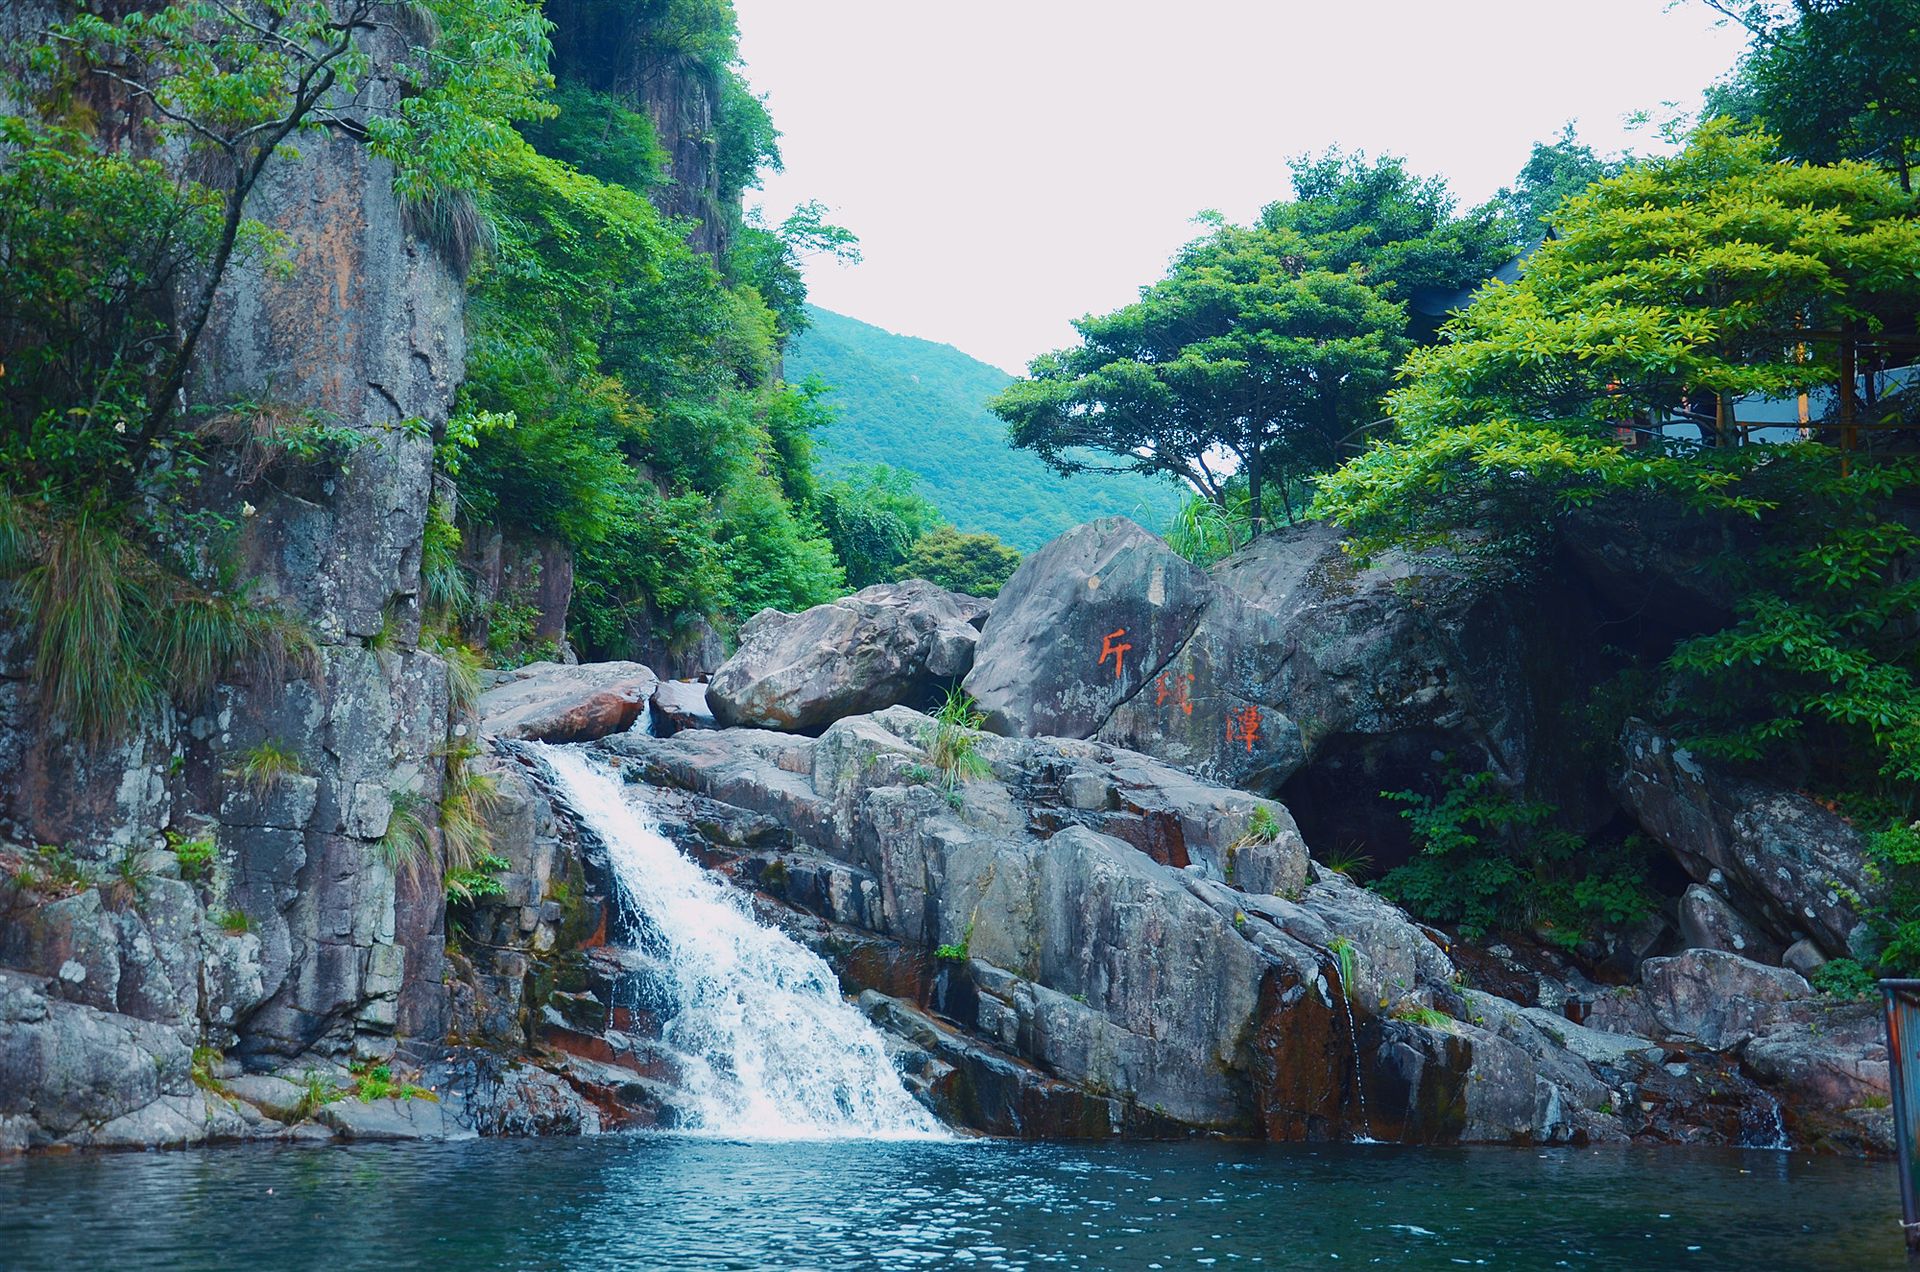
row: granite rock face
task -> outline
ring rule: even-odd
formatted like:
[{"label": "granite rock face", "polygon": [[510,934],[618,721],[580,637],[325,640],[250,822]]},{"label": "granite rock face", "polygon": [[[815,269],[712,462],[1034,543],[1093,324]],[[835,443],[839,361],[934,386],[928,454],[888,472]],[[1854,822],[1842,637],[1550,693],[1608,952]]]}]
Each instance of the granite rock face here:
[{"label": "granite rock face", "polygon": [[1801,795],[1728,773],[1686,750],[1652,725],[1630,720],[1622,737],[1623,766],[1616,780],[1619,797],[1649,834],[1665,845],[1694,879],[1720,893],[1768,941],[1768,953],[1808,939],[1827,957],[1852,957],[1866,933],[1856,898],[1873,896],[1862,835],[1843,818]]},{"label": "granite rock face", "polygon": [[909,582],[873,585],[849,597],[793,615],[763,610],[741,629],[739,650],[713,674],[707,689],[713,714],[720,723],[814,733],[840,718],[899,704],[928,708],[971,668],[985,603],[915,579]]},{"label": "granite rock face", "polygon": [[[41,713],[16,632],[0,635],[0,845],[58,844],[75,860],[79,883],[28,888],[0,918],[0,957],[20,1012],[46,1012],[0,1031],[26,1058],[0,1086],[0,1116],[32,1143],[171,1143],[236,1133],[229,1105],[186,1083],[186,1038],[264,1067],[297,1055],[319,1062],[393,1053],[400,1035],[439,1037],[445,1030],[443,899],[432,810],[440,797],[454,715],[444,663],[419,647],[421,541],[430,495],[433,430],[445,422],[464,361],[464,284],[458,265],[413,232],[392,187],[393,168],[341,132],[321,132],[271,163],[247,210],[282,235],[291,271],[240,265],[223,282],[186,389],[189,402],[247,432],[284,414],[311,412],[354,436],[334,459],[276,467],[240,446],[208,471],[209,499],[240,514],[239,561],[259,603],[278,605],[307,624],[318,646],[313,659],[221,685],[209,699],[131,721],[117,744],[88,748]],[[426,808],[429,861],[397,878],[375,850],[400,801]],[[65,1061],[104,1074],[104,1054],[155,1089],[90,1091],[85,1109],[47,1102]],[[391,63],[403,49],[377,45],[363,102],[390,104],[403,90]],[[244,778],[249,756],[273,754],[269,778]]]},{"label": "granite rock face", "polygon": [[[976,738],[991,775],[946,786],[924,748],[933,721],[900,707],[839,720],[817,738],[753,730],[687,731],[666,739],[627,733],[595,745],[619,767],[671,836],[754,891],[765,913],[832,961],[866,1013],[893,1035],[910,1082],[944,1116],[994,1133],[1063,1135],[1176,1134],[1199,1129],[1291,1139],[1369,1135],[1415,1142],[1590,1142],[1674,1138],[1690,1122],[1629,1115],[1627,1091],[1663,1081],[1660,1047],[1644,1037],[1625,1042],[1563,1022],[1583,1043],[1575,1048],[1548,1012],[1491,1020],[1467,996],[1437,938],[1378,897],[1313,864],[1285,808],[1097,740]],[[589,1056],[595,1026],[570,1007],[572,1023],[548,1025],[545,1036]],[[645,1050],[612,1049],[596,1060],[650,1082]],[[1727,1143],[1739,1133],[1736,1109],[1699,1135]],[[632,1097],[650,1110],[661,1094],[640,1081]]]},{"label": "granite rock face", "polygon": [[[1078,527],[1026,559],[997,599],[967,683],[994,730],[1011,736],[1096,737],[1234,785],[1286,797],[1298,816],[1330,838],[1371,842],[1405,837],[1396,817],[1379,811],[1378,790],[1410,773],[1428,773],[1443,753],[1464,769],[1490,768],[1520,789],[1552,780],[1561,740],[1554,690],[1578,669],[1539,655],[1555,623],[1576,619],[1577,604],[1541,605],[1470,584],[1436,561],[1390,555],[1363,569],[1349,560],[1336,533],[1318,525],[1273,532],[1207,572],[1199,571],[1132,522],[1115,518]],[[1561,801],[1579,812],[1586,793],[1574,791]]]}]

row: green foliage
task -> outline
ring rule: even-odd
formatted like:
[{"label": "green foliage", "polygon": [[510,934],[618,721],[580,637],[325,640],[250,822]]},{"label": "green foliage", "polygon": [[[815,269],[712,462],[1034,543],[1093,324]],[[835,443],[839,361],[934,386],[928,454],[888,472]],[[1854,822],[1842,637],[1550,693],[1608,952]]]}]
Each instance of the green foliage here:
[{"label": "green foliage", "polygon": [[1197,494],[1189,497],[1167,524],[1163,535],[1172,550],[1194,564],[1204,568],[1230,555],[1253,539],[1253,525],[1246,495],[1239,483],[1231,483],[1218,500]]},{"label": "green foliage", "polygon": [[1866,769],[1893,786],[1920,780],[1920,648],[1903,626],[1920,597],[1915,534],[1892,509],[1920,484],[1920,463],[1879,457],[1841,472],[1830,449],[1811,445],[1770,445],[1692,453],[1683,445],[1623,446],[1619,425],[1659,414],[1691,393],[1783,396],[1834,382],[1830,357],[1803,357],[1794,330],[1873,322],[1920,296],[1920,207],[1883,174],[1856,163],[1819,167],[1776,161],[1772,139],[1718,122],[1703,127],[1675,157],[1644,161],[1562,205],[1558,238],[1535,253],[1519,283],[1489,289],[1451,326],[1449,343],[1414,354],[1390,403],[1398,433],[1324,481],[1316,510],[1355,531],[1362,552],[1392,543],[1422,547],[1467,543],[1480,558],[1540,550],[1571,511],[1626,495],[1759,523],[1761,550],[1725,561],[1739,595],[1737,624],[1681,644],[1669,662],[1695,742],[1714,753],[1743,759],[1795,749],[1815,768]]},{"label": "green foliage", "polygon": [[441,658],[447,669],[450,714],[458,720],[472,715],[482,688],[481,671],[485,663],[479,651],[461,641],[429,631],[423,639],[423,646]]},{"label": "green foliage", "polygon": [[431,805],[416,791],[396,790],[391,793],[391,811],[386,829],[374,845],[375,855],[392,873],[414,875],[430,860],[432,852],[431,834],[425,811]]},{"label": "green foliage", "polygon": [[1358,949],[1348,937],[1336,936],[1326,949],[1333,961],[1339,977],[1341,995],[1350,1000],[1354,996],[1358,961]]},{"label": "green foliage", "polygon": [[644,191],[667,181],[670,156],[661,145],[651,119],[611,94],[594,90],[577,81],[563,81],[549,94],[553,114],[519,124],[520,132],[538,152],[557,160],[606,185]]},{"label": "green foliage", "polygon": [[440,501],[434,500],[429,505],[423,535],[421,558],[421,602],[429,621],[447,625],[472,607],[474,598],[470,576],[458,559],[463,538]]},{"label": "green foliage", "polygon": [[216,854],[217,848],[215,840],[208,835],[190,839],[184,838],[173,832],[167,832],[168,843],[176,856],[183,878],[191,881],[205,878],[211,870]]},{"label": "green foliage", "polygon": [[446,759],[445,784],[440,805],[440,825],[446,862],[448,895],[464,895],[471,901],[470,885],[475,876],[488,876],[506,865],[487,865],[500,860],[492,853],[493,841],[488,818],[499,802],[498,780],[490,774],[474,772],[466,767],[472,752],[458,749],[450,751]]},{"label": "green foliage", "polygon": [[1893,821],[1882,829],[1867,835],[1867,863],[1870,880],[1876,885],[1876,893],[1863,906],[1873,940],[1878,947],[1876,962],[1883,973],[1907,978],[1920,973],[1920,822]]},{"label": "green foliage", "polygon": [[1851,1000],[1877,996],[1877,980],[1868,969],[1856,960],[1843,958],[1829,961],[1814,970],[1809,979],[1814,988],[1832,997]]},{"label": "green foliage", "polygon": [[216,926],[229,935],[244,935],[254,930],[253,920],[245,911],[237,908],[229,908],[214,918]]},{"label": "green foliage", "polygon": [[111,866],[101,886],[103,899],[111,906],[117,908],[138,907],[145,899],[155,873],[153,867],[149,865],[143,853],[129,851]]},{"label": "green foliage", "polygon": [[1246,473],[1249,517],[1257,529],[1264,515],[1265,482],[1274,480],[1287,522],[1294,519],[1291,490],[1302,478],[1338,464],[1346,434],[1371,417],[1408,345],[1405,310],[1356,272],[1321,267],[1315,244],[1290,229],[1219,227],[1181,252],[1167,278],[1142,291],[1140,300],[1111,314],[1076,319],[1080,345],[1034,359],[1028,373],[989,404],[1009,424],[1009,438],[1064,474],[1088,471],[1162,473],[1180,478],[1210,498],[1220,499],[1226,472]]},{"label": "green foliage", "polygon": [[966,962],[970,957],[970,943],[975,924],[975,916],[970,915],[960,942],[938,945],[934,952],[934,957],[941,961]]},{"label": "green foliage", "polygon": [[1422,288],[1450,293],[1481,283],[1512,256],[1512,248],[1496,207],[1476,208],[1461,216],[1443,178],[1424,178],[1410,172],[1401,159],[1389,155],[1370,160],[1363,154],[1331,149],[1320,155],[1303,155],[1288,161],[1294,198],[1269,205],[1259,218],[1262,229],[1288,231],[1307,240],[1313,265],[1326,270],[1357,274],[1391,300],[1407,301]]},{"label": "green foliage", "polygon": [[190,1063],[190,1077],[195,1086],[210,1092],[222,1091],[222,1085],[216,1074],[216,1070],[224,1058],[217,1049],[201,1043],[192,1049]]},{"label": "green foliage", "polygon": [[856,236],[846,228],[827,222],[825,205],[815,201],[800,204],[779,226],[767,226],[755,208],[735,230],[727,261],[729,279],[753,288],[776,317],[778,337],[784,342],[807,328],[811,322],[802,270],[807,259],[827,258],[843,264],[856,264],[862,259]]},{"label": "green foliage", "polygon": [[256,798],[266,798],[287,778],[303,774],[304,768],[296,750],[272,739],[267,739],[231,755],[232,763],[225,771],[226,775],[242,782],[249,787]]},{"label": "green foliage", "polygon": [[1393,1019],[1432,1029],[1449,1029],[1454,1023],[1454,1018],[1443,1011],[1423,1006],[1408,1006],[1395,1009],[1392,1013]]},{"label": "green foliage", "polygon": [[1544,938],[1571,948],[1604,927],[1631,923],[1650,913],[1653,903],[1646,876],[1646,846],[1634,838],[1612,847],[1589,843],[1553,823],[1559,811],[1549,804],[1516,799],[1491,772],[1452,776],[1439,800],[1410,791],[1383,792],[1383,797],[1405,804],[1402,814],[1410,823],[1417,852],[1413,859],[1368,885],[1426,922],[1456,924],[1465,938],[1478,941],[1490,932],[1539,930]]},{"label": "green foliage", "polygon": [[1748,52],[1732,75],[1707,93],[1706,113],[1759,122],[1778,134],[1790,155],[1821,164],[1846,159],[1874,162],[1898,176],[1903,189],[1909,189],[1915,152],[1920,148],[1920,84],[1912,70],[1920,61],[1920,5],[1912,0],[1708,0],[1713,6],[1738,18],[1753,37]]},{"label": "green foliage", "polygon": [[0,524],[7,526],[0,562],[0,582],[14,581],[33,656],[32,673],[50,716],[70,722],[84,738],[97,743],[117,736],[169,699],[198,706],[222,673],[242,673],[263,684],[279,681],[289,665],[310,666],[316,648],[307,627],[276,606],[253,597],[251,587],[218,570],[203,585],[157,562],[149,550],[126,536],[119,516],[90,501],[69,513],[0,493]]},{"label": "green foliage", "polygon": [[1567,123],[1552,141],[1535,142],[1525,163],[1512,186],[1502,188],[1493,199],[1505,217],[1516,247],[1531,249],[1547,235],[1555,213],[1566,199],[1582,194],[1595,182],[1619,175],[1626,168],[1626,159],[1604,157],[1579,140],[1573,123]]},{"label": "green foliage", "polygon": [[396,1077],[390,1064],[374,1060],[366,1060],[353,1067],[350,1071],[353,1081],[351,1093],[362,1102],[386,1099],[422,1099],[438,1102],[437,1093],[415,1083]]},{"label": "green foliage", "polygon": [[506,895],[505,885],[499,877],[500,873],[509,869],[511,864],[505,859],[491,853],[485,853],[474,859],[471,867],[450,867],[447,872],[445,882],[448,901],[459,901],[470,904]]},{"label": "green foliage", "polygon": [[[474,422],[448,457],[460,466],[464,515],[526,537],[557,536],[577,553],[572,638],[588,657],[621,656],[637,641],[663,632],[669,645],[700,630],[702,620],[726,626],[765,606],[799,609],[840,594],[843,572],[813,515],[812,434],[826,419],[808,392],[775,382],[783,322],[755,287],[773,274],[727,277],[687,245],[644,195],[659,179],[660,158],[644,121],[590,88],[595,51],[569,45],[564,55],[584,74],[555,93],[556,116],[523,129],[532,143],[502,157],[484,201],[497,246],[475,272],[469,318],[472,349],[458,420]],[[731,76],[731,12],[723,4],[694,19],[673,8],[639,5],[648,43],[686,33],[716,76]],[[497,653],[531,645],[530,616],[505,597],[488,616],[488,643]],[[827,241],[842,233],[815,218],[792,229]],[[588,5],[570,11],[589,26],[612,17],[612,8]],[[736,117],[762,108],[727,105]]]},{"label": "green foliage", "polygon": [[[396,162],[396,189],[409,203],[474,191],[512,116],[537,111],[545,44],[538,12],[515,0],[450,3],[396,73],[410,86],[390,112],[367,110],[357,91],[374,69],[365,41],[389,27],[376,0],[300,0],[228,3],[185,0],[111,16],[85,11],[51,27],[10,97],[73,118],[86,80],[110,82],[121,98],[144,103],[125,123],[146,137],[115,136],[113,149],[27,114],[0,117],[0,346],[8,353],[0,381],[0,581],[20,581],[43,706],[94,743],[110,738],[171,698],[195,706],[217,678],[244,667],[268,681],[313,644],[305,630],[224,568],[223,542],[239,521],[208,503],[201,479],[213,458],[236,457],[242,488],[276,464],[317,461],[360,439],[355,431],[274,410],[229,411],[198,422],[178,406],[218,288],[236,263],[282,268],[278,239],[246,215],[251,194],[269,165],[297,133],[337,129]],[[127,158],[147,145],[186,152],[189,181],[156,162]]]},{"label": "green foliage", "polygon": [[[1179,506],[1179,492],[1170,482],[1131,475],[1062,477],[1031,453],[1009,447],[1005,427],[984,405],[1011,382],[1007,374],[946,345],[893,334],[832,312],[810,307],[808,327],[787,347],[786,371],[797,380],[817,379],[830,386],[821,399],[839,415],[839,422],[819,435],[823,470],[858,485],[876,464],[913,476],[938,511],[926,529],[949,520],[964,532],[990,532],[1017,550],[1032,551],[1072,526],[1105,516],[1126,515],[1151,526],[1159,524]],[[862,572],[848,561],[850,582]]]},{"label": "green foliage", "polygon": [[949,524],[923,533],[915,540],[907,557],[896,569],[897,579],[923,579],[951,591],[979,597],[994,597],[1020,564],[1020,554],[989,533],[963,534]]},{"label": "green foliage", "polygon": [[302,1093],[289,1118],[291,1122],[298,1123],[312,1118],[319,1109],[344,1097],[349,1093],[349,1089],[341,1087],[331,1079],[315,1071],[309,1071],[301,1084]]},{"label": "green foliage", "polygon": [[920,537],[940,524],[939,511],[916,490],[917,478],[912,472],[879,464],[851,470],[847,476],[822,488],[815,504],[823,528],[846,571],[848,586],[856,590],[875,583],[893,580],[901,566],[906,563]]},{"label": "green foliage", "polygon": [[[168,308],[175,291],[216,251],[222,232],[222,206],[217,193],[191,182],[180,182],[158,163],[101,151],[79,133],[48,128],[19,117],[0,116],[0,349],[6,350],[4,375],[0,375],[0,468],[12,493],[71,506],[93,491],[151,488],[162,494],[186,479],[173,452],[191,440],[187,424],[173,420],[165,430],[149,426],[150,396],[165,373],[172,337]],[[261,246],[256,234],[239,247]]]},{"label": "green foliage", "polygon": [[941,782],[950,796],[957,794],[963,782],[991,777],[992,768],[978,749],[984,735],[979,731],[984,719],[971,695],[954,685],[936,712],[925,743],[929,761],[940,776]]}]

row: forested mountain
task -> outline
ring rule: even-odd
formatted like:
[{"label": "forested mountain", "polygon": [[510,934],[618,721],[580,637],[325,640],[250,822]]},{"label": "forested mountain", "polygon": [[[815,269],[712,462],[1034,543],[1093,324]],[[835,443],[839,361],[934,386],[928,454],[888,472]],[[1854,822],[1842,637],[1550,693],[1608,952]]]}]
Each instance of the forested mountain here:
[{"label": "forested mountain", "polygon": [[1013,377],[948,345],[898,334],[811,306],[811,325],[789,344],[786,359],[786,377],[797,385],[813,375],[832,387],[825,397],[838,419],[819,436],[821,466],[832,474],[879,462],[920,475],[920,491],[963,531],[986,531],[1023,550],[1031,550],[1076,524],[1107,515],[1125,515],[1157,530],[1180,505],[1183,493],[1171,483],[1128,476],[1084,475],[1068,479],[1049,470],[1036,456],[1008,446],[1005,425],[985,409],[985,402],[1009,385]]}]

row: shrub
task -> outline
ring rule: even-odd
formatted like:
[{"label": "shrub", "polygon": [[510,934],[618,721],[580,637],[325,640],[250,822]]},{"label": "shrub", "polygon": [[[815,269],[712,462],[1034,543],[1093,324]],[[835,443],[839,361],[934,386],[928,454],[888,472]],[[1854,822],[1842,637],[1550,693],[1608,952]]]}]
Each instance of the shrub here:
[{"label": "shrub", "polygon": [[1871,997],[1877,993],[1877,980],[1867,968],[1854,959],[1843,958],[1829,961],[1813,971],[1809,979],[1814,988],[1835,998],[1856,999]]},{"label": "shrub", "polygon": [[1559,812],[1551,805],[1514,798],[1491,771],[1464,775],[1455,772],[1438,800],[1409,791],[1383,792],[1381,797],[1405,804],[1417,852],[1411,860],[1368,885],[1426,922],[1456,924],[1465,938],[1478,941],[1491,931],[1539,929],[1547,940],[1571,948],[1601,927],[1633,922],[1651,911],[1653,901],[1646,878],[1646,846],[1635,837],[1613,846],[1592,844],[1553,823]]}]

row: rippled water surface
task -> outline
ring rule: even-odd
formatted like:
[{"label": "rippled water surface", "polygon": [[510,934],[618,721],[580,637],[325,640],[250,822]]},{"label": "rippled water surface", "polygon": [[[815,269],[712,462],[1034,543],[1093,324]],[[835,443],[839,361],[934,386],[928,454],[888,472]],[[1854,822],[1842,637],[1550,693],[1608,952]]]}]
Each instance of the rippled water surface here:
[{"label": "rippled water surface", "polygon": [[1891,1166],[1766,1153],[1226,1145],[1036,1146],[989,1142],[744,1144],[675,1138],[609,1137],[598,1140],[295,1149],[237,1148],[184,1153],[40,1158],[0,1162],[0,1265],[10,1269],[170,1268],[915,1268],[933,1266],[1128,1268],[1320,1267],[1361,1262],[1392,1267],[1835,1269],[1902,1266],[1895,1174]]}]

